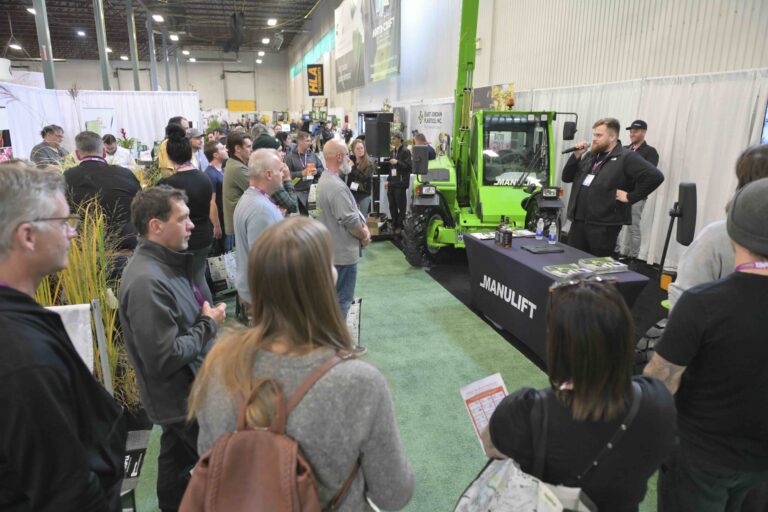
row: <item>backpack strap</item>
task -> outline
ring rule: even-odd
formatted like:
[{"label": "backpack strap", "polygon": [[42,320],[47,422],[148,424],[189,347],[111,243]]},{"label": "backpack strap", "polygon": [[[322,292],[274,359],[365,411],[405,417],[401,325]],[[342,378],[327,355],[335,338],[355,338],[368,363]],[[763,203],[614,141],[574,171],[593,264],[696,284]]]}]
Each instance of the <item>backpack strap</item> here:
[{"label": "backpack strap", "polygon": [[542,391],[534,390],[534,401],[529,418],[532,436],[533,454],[533,458],[532,475],[543,480],[546,457],[547,445],[548,411],[546,401],[547,391]]}]

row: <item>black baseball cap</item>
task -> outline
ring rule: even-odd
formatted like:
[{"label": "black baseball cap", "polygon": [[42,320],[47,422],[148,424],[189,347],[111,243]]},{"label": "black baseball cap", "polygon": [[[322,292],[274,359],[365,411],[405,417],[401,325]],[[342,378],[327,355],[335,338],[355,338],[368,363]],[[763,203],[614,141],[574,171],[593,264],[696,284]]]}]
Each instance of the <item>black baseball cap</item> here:
[{"label": "black baseball cap", "polygon": [[627,130],[636,129],[642,129],[647,130],[647,124],[645,121],[641,120],[635,120],[626,128]]}]

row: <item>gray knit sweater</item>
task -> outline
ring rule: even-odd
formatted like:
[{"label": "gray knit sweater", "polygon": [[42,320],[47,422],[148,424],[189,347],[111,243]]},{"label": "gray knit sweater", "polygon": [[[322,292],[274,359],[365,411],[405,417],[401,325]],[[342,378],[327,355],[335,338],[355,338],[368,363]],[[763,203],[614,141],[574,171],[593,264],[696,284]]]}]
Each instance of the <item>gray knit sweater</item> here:
[{"label": "gray knit sweater", "polygon": [[[372,510],[365,500],[366,496],[379,507],[386,510],[400,510],[411,500],[415,484],[414,474],[402,448],[394,414],[392,399],[385,378],[376,368],[360,360],[350,360],[339,364],[328,372],[311,388],[288,418],[286,434],[298,441],[317,478],[321,506],[329,502],[349,475],[357,459],[361,460],[361,469],[338,510],[347,512]],[[210,448],[219,436],[235,430],[237,411],[235,401],[223,384],[216,368],[198,417],[199,427],[198,450],[201,455]],[[314,369],[333,354],[330,350],[322,350],[303,356],[281,356],[262,350],[257,353],[253,374],[263,377],[273,376],[280,384],[287,399]]]}]

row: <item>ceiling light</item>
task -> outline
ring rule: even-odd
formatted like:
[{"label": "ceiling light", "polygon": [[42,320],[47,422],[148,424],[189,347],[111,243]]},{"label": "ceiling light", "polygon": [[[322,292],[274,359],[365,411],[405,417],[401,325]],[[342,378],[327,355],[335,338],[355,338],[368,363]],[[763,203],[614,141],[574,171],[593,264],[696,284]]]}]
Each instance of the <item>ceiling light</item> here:
[{"label": "ceiling light", "polygon": [[268,19],[267,24],[269,26],[275,26],[277,23],[277,19]]},{"label": "ceiling light", "polygon": [[19,44],[13,43],[12,43],[8,45],[9,47],[15,50],[22,50],[22,48]]},{"label": "ceiling light", "polygon": [[26,11],[33,15],[36,15],[36,10],[33,8],[27,8]]},{"label": "ceiling light", "polygon": [[263,62],[262,59],[256,59],[256,61],[254,61],[258,64],[261,64]]},{"label": "ceiling light", "polygon": [[190,51],[186,50],[182,50],[182,54],[186,56],[190,55]]},{"label": "ceiling light", "polygon": [[265,54],[265,52],[263,51],[259,51],[258,54],[259,57],[263,57]]},{"label": "ceiling light", "polygon": [[106,53],[112,53],[112,49],[108,47],[105,48]]},{"label": "ceiling light", "polygon": [[176,34],[172,34],[169,36],[171,41],[179,41],[179,36]]},{"label": "ceiling light", "polygon": [[124,61],[128,61],[129,59],[129,57],[125,55],[121,55],[120,58],[120,59]]},{"label": "ceiling light", "polygon": [[153,14],[155,15],[152,15],[153,20],[159,23],[162,23],[164,20],[163,16],[158,14]]},{"label": "ceiling light", "polygon": [[85,31],[79,30],[77,31],[77,35],[81,37],[85,37],[86,35]]},{"label": "ceiling light", "polygon": [[264,38],[261,40],[262,44],[269,44],[270,40],[269,38]]},{"label": "ceiling light", "polygon": [[193,62],[192,63],[196,62],[196,58],[192,57],[190,59],[189,57],[189,62]]}]

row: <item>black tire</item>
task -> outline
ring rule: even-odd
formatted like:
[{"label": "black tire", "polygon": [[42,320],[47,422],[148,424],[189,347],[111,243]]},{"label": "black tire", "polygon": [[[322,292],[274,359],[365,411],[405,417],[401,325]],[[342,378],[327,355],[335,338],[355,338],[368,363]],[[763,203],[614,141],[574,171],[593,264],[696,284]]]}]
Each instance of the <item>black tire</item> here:
[{"label": "black tire", "polygon": [[435,262],[442,251],[440,250],[434,251],[429,249],[426,243],[426,235],[427,229],[431,221],[437,216],[445,221],[440,209],[436,207],[413,207],[408,212],[404,222],[402,243],[405,256],[409,264],[416,267],[427,266],[431,263]]}]

